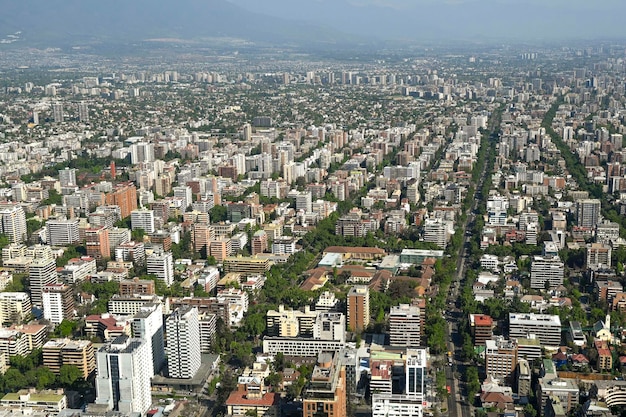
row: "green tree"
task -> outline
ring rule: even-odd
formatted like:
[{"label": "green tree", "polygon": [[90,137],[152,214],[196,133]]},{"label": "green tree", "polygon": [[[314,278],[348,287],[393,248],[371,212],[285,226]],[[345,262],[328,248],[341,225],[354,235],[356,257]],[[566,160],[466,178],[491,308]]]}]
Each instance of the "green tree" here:
[{"label": "green tree", "polygon": [[44,366],[41,366],[36,369],[36,374],[37,380],[35,386],[39,390],[50,388],[54,386],[56,382],[56,376],[49,368]]},{"label": "green tree", "polygon": [[79,380],[83,379],[83,374],[81,370],[77,366],[73,365],[62,365],[60,368],[58,379],[59,384],[65,387],[70,387],[77,383]]},{"label": "green tree", "polygon": [[13,368],[8,369],[4,375],[5,386],[8,391],[12,392],[16,392],[19,390],[28,386],[28,381],[25,375],[17,369],[12,367]]},{"label": "green tree", "polygon": [[211,222],[217,222],[226,221],[227,219],[227,211],[226,207],[219,205],[215,205],[209,212]]},{"label": "green tree", "polygon": [[145,235],[145,230],[141,228],[138,228],[131,231],[131,238],[133,241],[142,242]]},{"label": "green tree", "polygon": [[77,327],[77,323],[74,321],[70,321],[66,319],[64,319],[57,327],[55,330],[55,334],[59,334],[57,335],[64,338],[71,336],[75,331]]}]

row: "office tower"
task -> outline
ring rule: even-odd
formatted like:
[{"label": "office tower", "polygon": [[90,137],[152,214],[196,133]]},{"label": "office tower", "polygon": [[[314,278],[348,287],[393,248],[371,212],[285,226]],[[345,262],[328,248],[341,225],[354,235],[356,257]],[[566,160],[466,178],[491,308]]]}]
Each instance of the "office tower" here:
[{"label": "office tower", "polygon": [[407,304],[399,304],[401,305],[392,307],[389,315],[390,335],[390,346],[413,347],[420,346],[421,342],[421,316],[419,307]]},{"label": "office tower", "polygon": [[326,351],[318,354],[317,362],[312,373],[309,383],[306,387],[303,396],[303,417],[343,417],[347,415],[346,404],[346,373],[345,368],[339,360],[339,352]]},{"label": "office tower", "polygon": [[96,228],[90,228],[85,230],[85,238],[87,254],[89,256],[96,259],[110,258],[111,256],[109,234],[109,229],[106,227],[100,227]]},{"label": "office tower", "polygon": [[45,343],[42,349],[43,363],[49,370],[58,375],[62,366],[67,365],[75,366],[82,372],[82,377],[86,380],[96,367],[96,362],[93,344],[89,341],[81,340],[59,339],[52,339]]},{"label": "office tower", "polygon": [[186,211],[188,207],[192,205],[192,191],[191,187],[187,186],[176,186],[178,187],[173,187],[174,197],[183,198],[183,203],[182,205],[183,211]]},{"label": "office tower", "polygon": [[38,125],[39,123],[39,113],[37,111],[33,111],[32,114],[33,123],[34,125]]},{"label": "office tower", "polygon": [[55,103],[52,105],[53,119],[55,123],[59,123],[64,121],[64,117],[63,112],[64,114],[63,104],[59,103]]},{"label": "office tower", "polygon": [[532,289],[545,289],[547,284],[550,288],[555,288],[563,283],[564,275],[564,264],[558,256],[534,256],[531,266],[531,280],[530,284]]},{"label": "office tower", "polygon": [[427,360],[427,348],[415,348],[413,349],[407,349],[407,357],[405,365],[405,389],[407,395],[418,396],[424,398],[426,395]]},{"label": "office tower", "polygon": [[131,159],[131,163],[134,164],[149,162],[155,162],[155,154],[154,143],[140,142],[131,145],[130,148]]},{"label": "office tower", "polygon": [[172,252],[155,251],[148,256],[146,261],[147,271],[148,274],[153,274],[168,287],[171,286],[174,280],[174,272]]},{"label": "office tower", "polygon": [[52,246],[68,246],[79,242],[79,219],[71,219],[69,220],[47,220],[46,225],[48,240],[48,244]]},{"label": "office tower", "polygon": [[[404,383],[405,389],[403,393],[380,392],[372,394],[372,416],[377,417],[400,416],[422,416],[427,393],[426,389],[428,352],[426,348],[420,348],[416,349],[407,349],[404,373]],[[394,378],[396,371],[394,367]]]},{"label": "office tower", "polygon": [[358,285],[351,288],[348,294],[347,306],[348,324],[348,330],[355,332],[360,332],[369,325],[370,319],[369,292],[369,288],[364,285]]},{"label": "office tower", "polygon": [[167,343],[166,350],[168,361],[168,372],[170,378],[193,378],[200,367],[201,362],[200,341],[198,311],[196,307],[184,306],[176,309],[166,320],[166,327]]},{"label": "office tower", "polygon": [[64,168],[66,169],[60,170],[58,171],[59,175],[59,180],[61,187],[77,186],[76,175],[76,169]]},{"label": "office tower", "polygon": [[530,313],[526,314],[516,313],[509,313],[509,336],[511,339],[516,338],[523,338],[534,337],[539,340],[542,345],[551,346],[560,346],[561,340],[561,322],[559,316],[555,315],[539,314]]},{"label": "office tower", "polygon": [[54,259],[43,259],[37,258],[30,264],[29,271],[29,276],[31,295],[31,301],[33,306],[42,307],[43,305],[43,288],[48,284],[52,284],[57,283],[57,278],[56,263]]},{"label": "office tower", "polygon": [[0,292],[0,326],[11,324],[21,324],[26,317],[30,316],[32,307],[30,298],[28,294],[24,292]]},{"label": "office tower", "polygon": [[6,235],[11,243],[18,243],[26,241],[27,236],[26,217],[23,208],[18,204],[7,202],[2,202],[0,205],[0,215],[1,221],[0,228],[0,232]]},{"label": "office tower", "polygon": [[150,348],[152,357],[151,366],[152,364],[151,376],[157,375],[165,363],[164,333],[163,318],[163,314],[162,305],[149,303],[142,306],[139,311],[134,316],[132,320],[132,333],[133,337],[146,340]]},{"label": "office tower", "polygon": [[87,103],[85,102],[79,102],[78,107],[79,121],[84,122],[89,122],[89,108]]},{"label": "office tower", "polygon": [[151,234],[155,232],[155,220],[154,211],[148,209],[142,208],[131,211],[131,229],[134,230],[142,229],[146,234]]},{"label": "office tower", "polygon": [[96,355],[97,368],[96,387],[96,404],[106,405],[109,410],[118,411],[125,414],[136,413],[143,415],[147,412],[151,405],[151,388],[150,384],[152,364],[152,355],[147,340],[133,338],[123,335],[108,343],[99,349]]},{"label": "office tower", "polygon": [[599,220],[600,213],[601,209],[601,204],[600,200],[596,199],[584,199],[577,201],[576,205],[577,221],[577,225],[583,227],[591,228],[595,228]]},{"label": "office tower", "polygon": [[42,289],[43,310],[44,318],[54,324],[60,324],[64,319],[71,320],[74,316],[75,305],[73,296],[72,287],[60,283],[46,284]]}]

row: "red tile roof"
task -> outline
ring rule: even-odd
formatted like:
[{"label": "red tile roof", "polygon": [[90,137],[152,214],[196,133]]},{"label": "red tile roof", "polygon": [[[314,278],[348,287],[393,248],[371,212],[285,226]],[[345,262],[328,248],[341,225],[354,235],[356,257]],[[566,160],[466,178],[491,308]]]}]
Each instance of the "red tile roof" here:
[{"label": "red tile roof", "polygon": [[261,398],[246,398],[247,393],[244,391],[235,391],[231,393],[226,402],[227,407],[228,406],[244,405],[249,406],[258,406],[262,407],[277,406],[280,398],[280,394],[276,393],[268,393],[264,394]]}]

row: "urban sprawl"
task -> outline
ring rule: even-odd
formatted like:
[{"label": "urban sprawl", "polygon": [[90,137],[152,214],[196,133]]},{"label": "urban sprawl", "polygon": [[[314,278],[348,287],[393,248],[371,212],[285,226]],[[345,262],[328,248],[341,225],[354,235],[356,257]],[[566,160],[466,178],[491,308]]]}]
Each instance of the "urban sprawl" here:
[{"label": "urban sprawl", "polygon": [[91,416],[442,417],[605,417],[626,415],[626,149],[626,46],[606,45],[528,48],[498,47],[446,52],[429,49],[338,58],[274,51],[193,54],[174,59],[104,58],[52,50],[13,51],[3,56],[0,71],[0,416]]}]

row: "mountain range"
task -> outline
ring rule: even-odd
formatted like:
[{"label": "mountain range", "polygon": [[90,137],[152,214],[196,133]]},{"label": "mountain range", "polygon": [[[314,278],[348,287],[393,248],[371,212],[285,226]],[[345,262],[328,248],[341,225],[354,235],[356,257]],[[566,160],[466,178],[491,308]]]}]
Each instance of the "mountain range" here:
[{"label": "mountain range", "polygon": [[199,42],[217,38],[230,38],[271,45],[326,46],[369,43],[377,41],[404,42],[443,40],[478,41],[491,40],[526,40],[533,41],[603,39],[626,38],[626,28],[620,20],[626,10],[626,2],[619,0],[598,0],[594,2],[579,0],[272,0],[181,0],[168,2],[160,0],[4,0],[0,20],[0,37],[19,31],[22,42],[40,46],[56,46],[91,43],[132,42],[154,39],[181,39]]},{"label": "mountain range", "polygon": [[187,40],[200,41],[217,38],[230,38],[269,44],[296,44],[301,45],[335,43],[339,40],[352,38],[335,30],[314,23],[294,22],[287,19],[254,13],[226,0],[180,0],[168,2],[159,0],[109,0],[103,1],[81,0],[4,0],[0,19],[0,37],[20,31],[20,37],[26,43],[39,46],[61,46],[65,45],[116,42],[134,42],[154,39]]}]

